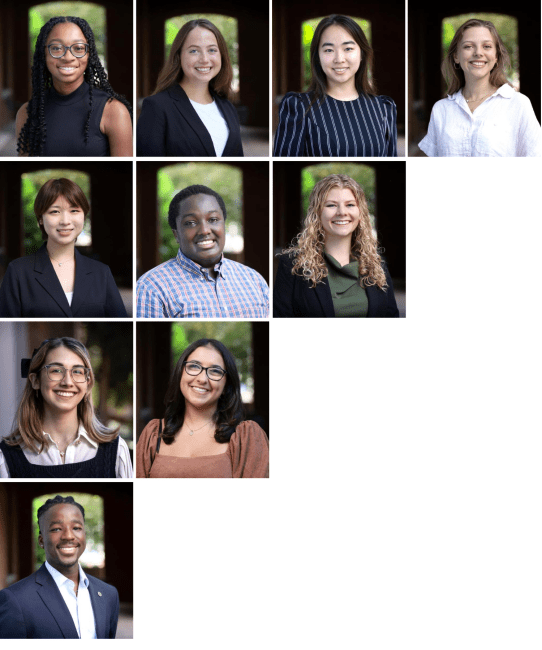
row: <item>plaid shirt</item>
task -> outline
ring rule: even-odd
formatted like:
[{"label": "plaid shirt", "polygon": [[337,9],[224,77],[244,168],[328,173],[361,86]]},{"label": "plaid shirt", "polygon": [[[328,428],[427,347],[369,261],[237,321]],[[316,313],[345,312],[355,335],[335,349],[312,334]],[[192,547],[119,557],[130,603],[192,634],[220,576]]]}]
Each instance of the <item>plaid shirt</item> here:
[{"label": "plaid shirt", "polygon": [[137,282],[137,318],[265,318],[269,316],[269,289],[264,279],[253,269],[223,257],[214,268],[216,279],[212,278],[206,270],[184,255],[179,249],[176,257],[152,269],[140,277]]}]

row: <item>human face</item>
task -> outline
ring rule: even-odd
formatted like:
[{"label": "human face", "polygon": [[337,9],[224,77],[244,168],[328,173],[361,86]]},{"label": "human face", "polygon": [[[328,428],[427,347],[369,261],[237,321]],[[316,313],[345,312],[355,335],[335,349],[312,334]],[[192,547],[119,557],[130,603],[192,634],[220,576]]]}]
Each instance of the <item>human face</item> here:
[{"label": "human face", "polygon": [[[198,376],[189,375],[183,367],[180,384],[180,389],[185,399],[186,403],[199,410],[208,409],[216,410],[217,403],[224,390],[227,380],[227,375],[218,381],[214,381],[209,379],[204,369]],[[207,368],[216,367],[225,370],[225,365],[222,355],[213,346],[203,346],[198,348],[190,354],[186,361],[196,361],[202,366]]]},{"label": "human face", "polygon": [[186,38],[181,50],[181,67],[183,71],[183,77],[182,81],[197,84],[207,84],[220,72],[221,66],[221,57],[220,52],[215,35],[209,30],[198,26],[191,31]]},{"label": "human face", "polygon": [[46,559],[55,569],[64,574],[66,570],[76,565],[86,546],[85,524],[81,511],[75,506],[71,504],[58,504],[48,509],[41,518],[39,523],[40,527],[39,544],[44,547]]},{"label": "human face", "polygon": [[176,228],[173,232],[183,254],[204,268],[212,268],[220,261],[225,243],[225,220],[221,209],[216,199],[212,196],[203,193],[188,197],[179,204],[179,213],[176,220]]},{"label": "human face", "polygon": [[48,236],[48,241],[62,246],[74,243],[81,232],[83,228],[85,217],[83,210],[77,206],[71,205],[63,196],[59,196],[46,211],[41,218],[41,222]]},{"label": "human face", "polygon": [[490,73],[497,63],[497,51],[495,42],[493,36],[488,28],[479,26],[480,27],[471,27],[465,30],[460,43],[454,57],[455,63],[460,65],[465,75],[465,77],[474,81],[489,78]]},{"label": "human face", "polygon": [[[46,409],[54,412],[65,413],[75,410],[89,389],[89,382],[74,382],[70,372],[66,372],[63,378],[59,380],[50,380],[46,369],[42,368],[39,373],[30,375],[33,388],[41,390]],[[49,351],[46,356],[43,366],[48,365],[54,365],[68,369],[86,367],[83,360],[74,352],[62,346]]]},{"label": "human face", "polygon": [[[53,78],[53,83],[56,88],[63,85],[68,84],[75,90],[84,81],[84,73],[88,64],[89,52],[83,58],[78,58],[73,55],[70,50],[66,50],[65,54],[60,58],[53,58],[46,47],[45,55],[47,67]],[[46,46],[52,43],[58,43],[65,46],[70,46],[76,43],[87,43],[87,40],[79,27],[73,23],[69,22],[57,24],[49,33],[46,42]]]},{"label": "human face", "polygon": [[325,200],[321,215],[321,221],[325,234],[325,240],[327,241],[331,238],[335,238],[350,237],[360,223],[360,210],[353,192],[347,188],[343,188],[335,187],[330,190]]},{"label": "human face", "polygon": [[359,68],[361,63],[361,50],[354,38],[347,30],[338,25],[331,25],[324,30],[320,39],[319,50],[320,63],[325,74],[329,85],[343,84],[355,82],[355,75]]}]

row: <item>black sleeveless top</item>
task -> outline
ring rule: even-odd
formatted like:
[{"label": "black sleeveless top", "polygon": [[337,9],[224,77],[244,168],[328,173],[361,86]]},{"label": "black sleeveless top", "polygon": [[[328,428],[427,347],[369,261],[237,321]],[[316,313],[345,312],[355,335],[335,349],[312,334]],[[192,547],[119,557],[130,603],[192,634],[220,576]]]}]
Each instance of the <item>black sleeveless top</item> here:
[{"label": "black sleeveless top", "polygon": [[4,441],[0,442],[0,448],[4,454],[11,478],[116,478],[115,470],[119,440],[118,436],[114,441],[99,444],[97,454],[93,459],[77,463],[43,466],[33,464],[28,461],[20,446],[8,446]]},{"label": "black sleeveless top", "polygon": [[76,90],[68,95],[60,95],[52,86],[47,93],[45,103],[45,110],[46,138],[42,156],[52,156],[65,157],[72,156],[99,157],[110,156],[109,142],[107,136],[102,133],[99,128],[105,105],[110,97],[103,91],[93,87],[92,95],[92,112],[89,127],[88,144],[85,144],[85,127],[90,107],[90,91],[88,83],[84,82]]}]

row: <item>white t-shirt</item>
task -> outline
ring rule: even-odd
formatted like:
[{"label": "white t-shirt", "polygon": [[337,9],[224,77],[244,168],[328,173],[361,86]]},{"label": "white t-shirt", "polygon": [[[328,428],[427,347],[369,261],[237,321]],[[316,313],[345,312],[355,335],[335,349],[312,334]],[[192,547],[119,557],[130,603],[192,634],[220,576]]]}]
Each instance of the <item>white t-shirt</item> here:
[{"label": "white t-shirt", "polygon": [[216,155],[218,157],[222,156],[224,150],[229,136],[229,129],[226,121],[217,106],[215,101],[209,104],[200,104],[190,100],[193,107],[209,133],[213,142]]},{"label": "white t-shirt", "polygon": [[530,100],[505,83],[477,108],[472,113],[461,91],[437,102],[432,110],[428,133],[419,144],[420,149],[429,156],[448,157],[534,157],[542,155],[542,131],[534,113]]}]

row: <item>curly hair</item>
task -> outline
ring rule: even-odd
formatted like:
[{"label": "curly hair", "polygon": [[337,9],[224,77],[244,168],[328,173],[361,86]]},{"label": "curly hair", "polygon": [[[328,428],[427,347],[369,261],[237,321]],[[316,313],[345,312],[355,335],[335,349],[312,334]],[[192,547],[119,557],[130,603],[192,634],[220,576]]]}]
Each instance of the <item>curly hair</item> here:
[{"label": "curly hair", "polygon": [[190,20],[181,27],[172,44],[169,56],[159,74],[156,87],[152,95],[157,94],[178,83],[182,80],[184,74],[181,64],[182,48],[187,37],[194,28],[199,27],[212,31],[216,39],[221,59],[221,68],[217,75],[209,81],[209,89],[228,100],[232,99],[232,91],[233,71],[226,42],[221,32],[213,23],[205,18]]},{"label": "curly hair", "polygon": [[38,156],[42,155],[46,140],[47,132],[45,120],[45,105],[47,93],[53,85],[52,78],[46,64],[46,42],[51,29],[61,23],[71,22],[80,28],[89,46],[88,61],[84,76],[84,80],[89,84],[89,100],[90,106],[84,132],[84,143],[88,144],[90,120],[93,109],[93,92],[95,87],[105,92],[110,98],[119,100],[128,110],[132,118],[132,108],[128,101],[122,96],[114,92],[108,80],[106,73],[98,56],[93,33],[89,25],[84,19],[70,16],[66,17],[52,17],[40,30],[35,46],[31,76],[32,80],[32,95],[27,108],[28,117],[21,130],[17,145],[17,152],[32,156]]},{"label": "curly hair", "polygon": [[463,70],[460,66],[456,67],[454,59],[462,39],[464,32],[471,27],[483,27],[489,30],[494,40],[497,52],[497,63],[491,71],[489,81],[491,85],[497,88],[508,82],[505,71],[510,65],[510,58],[507,50],[495,27],[492,22],[479,19],[470,19],[459,27],[454,36],[441,66],[441,71],[448,85],[446,94],[451,95],[460,90],[465,84],[465,78]]},{"label": "curly hair", "polygon": [[322,225],[321,218],[324,204],[331,189],[336,188],[350,189],[353,194],[360,211],[360,222],[352,234],[351,255],[358,260],[359,268],[360,286],[377,286],[384,290],[388,287],[380,256],[377,239],[373,235],[365,193],[359,184],[352,178],[344,174],[333,174],[317,182],[310,195],[308,212],[304,220],[303,230],[283,252],[295,258],[291,274],[299,275],[309,282],[313,288],[329,274],[324,260],[325,240],[325,232]]},{"label": "curly hair", "polygon": [[89,369],[90,373],[85,396],[79,403],[77,407],[78,419],[85,429],[88,435],[94,442],[101,443],[112,441],[117,437],[119,431],[110,429],[100,422],[95,414],[92,398],[92,389],[95,379],[89,354],[85,346],[77,340],[70,337],[60,337],[44,341],[34,353],[30,362],[27,379],[18,408],[16,418],[16,425],[12,433],[3,439],[9,446],[22,445],[38,453],[44,449],[46,443],[43,433],[42,425],[44,417],[44,401],[40,390],[34,389],[32,379],[36,377],[43,368],[48,352],[63,346],[80,357],[85,367]]},{"label": "curly hair", "polygon": [[243,420],[243,407],[240,390],[240,381],[234,357],[224,344],[217,340],[204,338],[196,341],[187,347],[179,359],[173,372],[165,398],[166,409],[164,418],[165,424],[162,439],[165,444],[171,444],[184,422],[185,410],[185,399],[180,389],[180,384],[185,362],[194,351],[201,347],[211,347],[221,354],[224,361],[226,373],[226,384],[217,404],[217,409],[214,415],[214,420],[216,425],[215,438],[217,442],[224,443],[229,441],[236,428]]},{"label": "curly hair", "polygon": [[177,230],[176,220],[179,215],[179,207],[181,202],[190,197],[200,194],[208,195],[214,197],[223,213],[224,221],[226,220],[227,214],[225,203],[221,195],[204,185],[191,185],[178,192],[173,198],[169,205],[168,214],[168,222],[172,230]]},{"label": "curly hair", "polygon": [[72,505],[78,508],[82,515],[84,521],[85,519],[85,514],[84,507],[80,504],[74,500],[72,496],[63,497],[58,495],[51,499],[47,499],[45,503],[38,509],[37,514],[37,519],[39,528],[41,533],[41,527],[40,520],[51,507],[62,504],[67,504]]}]

